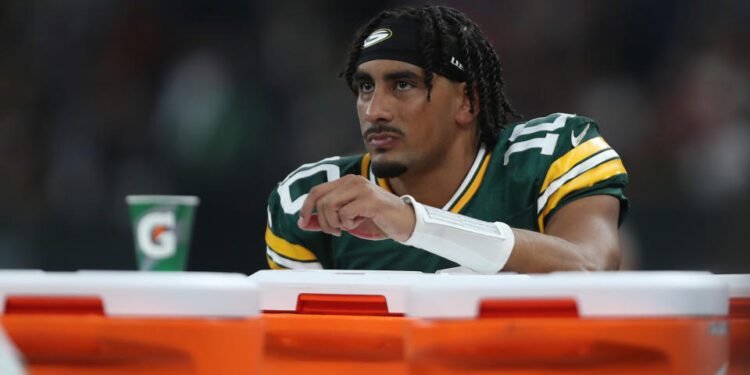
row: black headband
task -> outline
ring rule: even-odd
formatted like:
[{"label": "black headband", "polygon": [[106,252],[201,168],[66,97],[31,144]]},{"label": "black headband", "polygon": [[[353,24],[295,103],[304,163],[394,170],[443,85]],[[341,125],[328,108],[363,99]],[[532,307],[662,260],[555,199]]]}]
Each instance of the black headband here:
[{"label": "black headband", "polygon": [[[365,39],[357,62],[357,66],[365,62],[378,59],[385,59],[403,61],[424,68],[425,64],[420,45],[420,23],[415,17],[402,17],[386,19]],[[454,39],[447,38],[442,42],[447,44],[449,56],[444,56],[441,62],[438,52],[432,64],[434,72],[454,81],[461,82],[466,81],[466,74],[463,64],[459,61],[458,46]]]}]

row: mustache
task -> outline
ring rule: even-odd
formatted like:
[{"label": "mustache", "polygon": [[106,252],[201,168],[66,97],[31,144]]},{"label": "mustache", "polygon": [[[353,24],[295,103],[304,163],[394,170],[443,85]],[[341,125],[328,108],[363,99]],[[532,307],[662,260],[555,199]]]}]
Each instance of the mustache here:
[{"label": "mustache", "polygon": [[402,136],[405,135],[403,131],[397,128],[386,125],[380,124],[376,124],[371,127],[364,132],[363,137],[364,139],[373,134],[388,132]]}]

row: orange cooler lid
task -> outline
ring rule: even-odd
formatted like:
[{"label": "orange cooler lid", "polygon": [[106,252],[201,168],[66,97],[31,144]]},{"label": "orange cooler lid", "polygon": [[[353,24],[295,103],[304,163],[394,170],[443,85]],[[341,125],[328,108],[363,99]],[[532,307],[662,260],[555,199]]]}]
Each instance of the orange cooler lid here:
[{"label": "orange cooler lid", "polygon": [[258,289],[254,282],[241,274],[227,273],[187,272],[91,271],[65,272],[44,272],[36,270],[22,271],[0,271],[0,313],[76,313],[97,312],[108,316],[137,317],[199,317],[238,318],[259,316]]},{"label": "orange cooler lid", "polygon": [[429,280],[419,280],[409,290],[406,316],[440,319],[471,319],[483,316],[497,316],[501,317],[544,316],[596,318],[641,317],[684,317],[723,316],[728,314],[729,291],[726,284],[707,272],[563,272],[544,275],[533,275],[528,278],[502,278],[491,275],[439,275]]}]

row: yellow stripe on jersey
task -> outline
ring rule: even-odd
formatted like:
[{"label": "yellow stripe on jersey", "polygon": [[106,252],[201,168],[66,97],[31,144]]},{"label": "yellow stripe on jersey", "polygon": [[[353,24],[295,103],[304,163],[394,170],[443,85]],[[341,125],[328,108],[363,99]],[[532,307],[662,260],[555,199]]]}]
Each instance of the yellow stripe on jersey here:
[{"label": "yellow stripe on jersey", "polygon": [[369,173],[370,155],[371,154],[367,153],[363,156],[361,163],[361,174],[364,178],[369,179]]},{"label": "yellow stripe on jersey", "polygon": [[606,143],[602,137],[597,137],[589,140],[567,152],[567,153],[553,162],[549,168],[543,184],[540,193],[544,192],[550,183],[561,176],[562,176],[581,161],[586,158],[602,150],[610,148],[610,146]]},{"label": "yellow stripe on jersey", "polygon": [[592,186],[598,182],[608,179],[616,175],[621,174],[626,172],[621,159],[617,158],[601,164],[583,173],[564,184],[553,194],[550,197],[545,208],[538,217],[538,222],[541,233],[544,233],[544,220],[548,213],[552,211],[563,198],[571,192]]},{"label": "yellow stripe on jersey", "polygon": [[317,257],[311,251],[300,245],[290,243],[284,239],[279,237],[272,233],[269,227],[267,227],[265,238],[268,247],[277,253],[291,259],[304,262],[311,261],[316,261]]},{"label": "yellow stripe on jersey", "polygon": [[269,265],[270,268],[274,270],[283,270],[288,269],[288,268],[281,266],[276,263],[268,256],[267,257],[267,261]]},{"label": "yellow stripe on jersey", "polygon": [[491,157],[492,153],[490,151],[485,157],[481,166],[474,179],[469,187],[454,206],[449,210],[452,212],[457,213],[466,205],[476,192],[481,184],[484,175],[489,161]]},{"label": "yellow stripe on jersey", "polygon": [[[367,153],[362,157],[361,168],[361,175],[367,179],[369,179],[370,161],[371,158],[369,153]],[[389,192],[393,193],[387,180],[383,178],[376,178],[377,185]]]},{"label": "yellow stripe on jersey", "polygon": [[381,178],[377,178],[377,184],[382,188],[391,193],[393,193],[387,180],[388,179]]}]

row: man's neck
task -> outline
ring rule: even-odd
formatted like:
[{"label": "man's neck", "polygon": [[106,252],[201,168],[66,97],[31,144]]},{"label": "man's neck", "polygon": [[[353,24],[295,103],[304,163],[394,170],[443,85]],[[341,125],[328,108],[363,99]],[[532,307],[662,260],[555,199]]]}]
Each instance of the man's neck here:
[{"label": "man's neck", "polygon": [[388,181],[393,192],[398,195],[409,194],[421,203],[431,206],[441,208],[451,199],[469,172],[478,152],[478,146],[473,142],[462,142],[456,144],[446,153],[439,166],[422,171],[410,171],[399,177],[393,178]]}]

